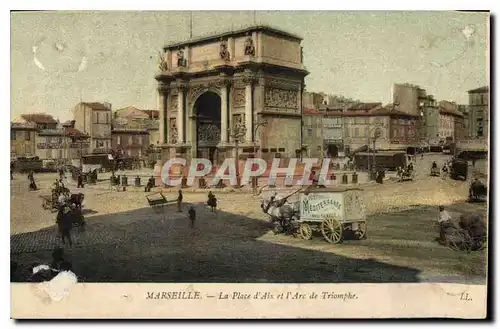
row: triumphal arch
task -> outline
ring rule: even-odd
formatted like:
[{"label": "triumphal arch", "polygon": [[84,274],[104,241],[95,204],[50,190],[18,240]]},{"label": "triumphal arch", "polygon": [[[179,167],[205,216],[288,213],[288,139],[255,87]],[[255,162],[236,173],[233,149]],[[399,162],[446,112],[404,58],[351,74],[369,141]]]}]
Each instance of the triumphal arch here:
[{"label": "triumphal arch", "polygon": [[237,154],[240,159],[258,155],[264,158],[273,158],[278,152],[280,157],[294,157],[301,150],[302,95],[305,77],[308,73],[303,65],[301,39],[289,33],[265,26],[256,26],[240,30],[191,40],[166,46],[160,55],[159,72],[155,77],[158,83],[158,106],[160,114],[160,138],[163,162],[170,158],[181,157],[188,160],[195,157],[207,158],[219,165],[226,157],[233,157]]}]

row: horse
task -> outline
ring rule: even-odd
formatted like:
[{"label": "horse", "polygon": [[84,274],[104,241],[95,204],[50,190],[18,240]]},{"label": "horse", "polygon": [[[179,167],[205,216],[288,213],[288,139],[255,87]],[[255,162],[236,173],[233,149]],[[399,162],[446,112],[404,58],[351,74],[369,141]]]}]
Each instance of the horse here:
[{"label": "horse", "polygon": [[478,200],[487,196],[487,189],[486,185],[476,180],[477,181],[472,182],[469,188],[469,196],[470,200]]},{"label": "horse", "polygon": [[71,194],[70,199],[70,204],[74,204],[76,208],[81,210],[84,199],[84,194],[82,193],[79,193],[75,194]]},{"label": "horse", "polygon": [[289,202],[287,197],[282,197],[277,195],[275,192],[272,196],[266,199],[261,199],[261,209],[270,217],[271,221],[275,226],[275,233],[285,232],[288,233],[293,233],[293,229],[294,227],[292,223],[294,216],[298,211],[298,202],[292,203]]}]

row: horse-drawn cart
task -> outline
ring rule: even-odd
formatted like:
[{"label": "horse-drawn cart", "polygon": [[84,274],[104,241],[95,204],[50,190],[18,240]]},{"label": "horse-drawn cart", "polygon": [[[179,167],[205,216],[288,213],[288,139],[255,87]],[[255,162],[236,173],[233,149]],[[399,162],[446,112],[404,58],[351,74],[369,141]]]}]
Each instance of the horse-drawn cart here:
[{"label": "horse-drawn cart", "polygon": [[[365,238],[367,229],[364,203],[361,189],[357,188],[314,188],[303,190],[299,190],[284,198],[280,198],[274,194],[271,198],[261,200],[261,209],[270,216],[271,220],[275,225],[275,233],[282,233],[299,236],[303,239],[308,240],[312,238],[314,232],[320,232],[325,240],[334,244],[340,243],[346,236],[359,239]],[[298,201],[289,203],[287,199],[297,192],[299,197]]]},{"label": "horse-drawn cart", "polygon": [[343,240],[344,236],[348,234],[359,239],[365,238],[367,229],[366,225],[365,208],[361,190],[357,188],[331,188],[327,189],[315,189],[303,191],[299,195],[299,234],[304,239],[311,239],[313,231],[320,231],[326,241],[335,244],[339,243]]}]

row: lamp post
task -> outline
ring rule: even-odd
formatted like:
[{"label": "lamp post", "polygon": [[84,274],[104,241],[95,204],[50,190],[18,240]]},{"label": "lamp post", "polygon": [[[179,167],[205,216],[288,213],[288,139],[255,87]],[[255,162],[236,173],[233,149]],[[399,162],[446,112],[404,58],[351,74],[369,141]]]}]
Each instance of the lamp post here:
[{"label": "lamp post", "polygon": [[246,136],[246,128],[244,125],[238,124],[233,127],[228,129],[229,138],[230,136],[234,141],[235,145],[236,171],[237,184],[239,185],[239,153],[238,155],[240,139]]},{"label": "lamp post", "polygon": [[[368,132],[368,154],[369,152],[368,161],[368,167],[369,175],[371,175],[372,169],[372,167],[375,168],[375,147],[376,139],[379,138],[381,133],[379,129],[381,125],[380,123],[376,123],[375,127],[370,128]],[[370,145],[372,140],[371,135],[372,131],[375,131],[373,139],[373,163],[370,162]]]}]

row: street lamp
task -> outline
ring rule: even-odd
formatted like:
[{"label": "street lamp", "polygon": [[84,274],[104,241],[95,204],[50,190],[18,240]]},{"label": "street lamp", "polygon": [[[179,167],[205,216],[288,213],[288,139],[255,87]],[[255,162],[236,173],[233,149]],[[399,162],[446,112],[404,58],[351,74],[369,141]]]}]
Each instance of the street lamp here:
[{"label": "street lamp", "polygon": [[246,136],[246,132],[247,130],[245,126],[241,124],[236,124],[233,128],[229,128],[228,130],[228,134],[234,141],[235,145],[236,171],[236,175],[237,183],[239,186],[239,155],[238,153],[240,140],[241,138]]},{"label": "street lamp", "polygon": [[372,131],[375,131],[373,139],[373,168],[375,168],[375,147],[376,139],[380,137],[381,133],[379,128],[383,124],[377,123],[376,122],[376,126],[369,129],[368,134],[368,151],[369,155],[368,157],[369,175],[371,175],[372,169],[372,167],[370,161],[370,151],[371,137]]}]

